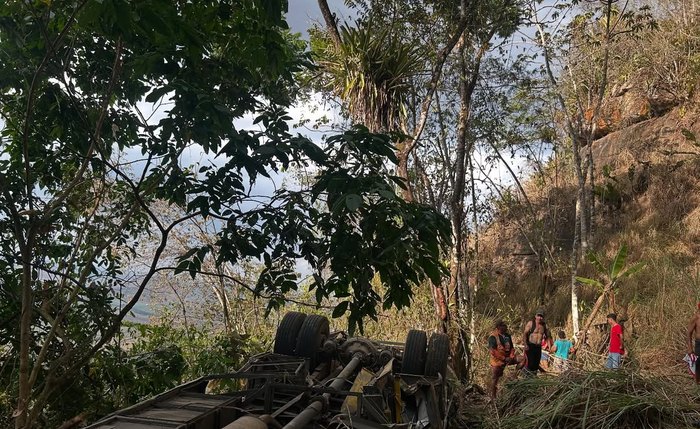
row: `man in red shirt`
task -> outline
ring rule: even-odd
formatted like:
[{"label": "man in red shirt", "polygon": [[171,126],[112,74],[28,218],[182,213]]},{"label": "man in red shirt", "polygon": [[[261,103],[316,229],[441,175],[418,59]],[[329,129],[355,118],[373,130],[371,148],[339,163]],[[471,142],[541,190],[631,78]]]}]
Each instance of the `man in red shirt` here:
[{"label": "man in red shirt", "polygon": [[688,354],[690,355],[694,353],[698,358],[695,362],[695,378],[696,384],[700,384],[700,303],[698,301],[696,313],[690,320],[687,331],[687,336]]},{"label": "man in red shirt", "polygon": [[607,360],[605,364],[605,368],[610,369],[617,369],[620,367],[621,357],[624,353],[623,331],[622,326],[617,323],[617,316],[614,312],[607,315],[607,323],[611,325],[609,349]]}]

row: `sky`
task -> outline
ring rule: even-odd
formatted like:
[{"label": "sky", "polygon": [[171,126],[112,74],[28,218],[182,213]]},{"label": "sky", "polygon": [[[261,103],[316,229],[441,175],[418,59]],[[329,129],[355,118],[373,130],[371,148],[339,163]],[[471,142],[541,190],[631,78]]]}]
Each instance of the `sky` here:
[{"label": "sky", "polygon": [[[287,21],[292,31],[301,33],[304,39],[308,41],[308,34],[307,30],[315,23],[322,23],[322,16],[318,5],[317,0],[290,0],[287,15]],[[329,7],[334,14],[343,22],[347,20],[351,20],[353,15],[351,10],[347,7],[343,1],[337,0],[330,0]]]}]

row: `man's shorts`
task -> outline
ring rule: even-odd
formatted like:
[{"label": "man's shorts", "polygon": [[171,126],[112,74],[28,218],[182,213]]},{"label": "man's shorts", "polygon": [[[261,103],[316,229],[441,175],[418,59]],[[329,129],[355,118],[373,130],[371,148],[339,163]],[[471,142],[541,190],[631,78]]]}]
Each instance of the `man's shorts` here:
[{"label": "man's shorts", "polygon": [[527,369],[531,372],[536,373],[540,367],[540,363],[542,355],[542,349],[541,345],[531,344],[533,343],[528,343],[528,351],[526,352],[527,360]]},{"label": "man's shorts", "polygon": [[502,365],[500,366],[491,366],[492,372],[492,377],[495,378],[499,378],[504,375],[504,370],[506,365]]},{"label": "man's shorts", "polygon": [[608,354],[607,360],[605,364],[605,368],[610,369],[618,369],[620,366],[621,358],[621,354],[619,353],[612,353],[612,352]]}]

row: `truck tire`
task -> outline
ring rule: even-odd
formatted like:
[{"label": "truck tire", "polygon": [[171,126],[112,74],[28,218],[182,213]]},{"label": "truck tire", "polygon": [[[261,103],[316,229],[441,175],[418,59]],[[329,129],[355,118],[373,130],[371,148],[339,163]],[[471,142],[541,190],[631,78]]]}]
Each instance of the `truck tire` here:
[{"label": "truck tire", "polygon": [[329,322],[326,317],[318,315],[308,315],[304,321],[298,334],[295,351],[296,356],[307,358],[310,362],[309,368],[310,372],[320,363],[319,358],[320,352],[324,343],[329,336]]},{"label": "truck tire", "polygon": [[434,377],[440,374],[444,380],[446,373],[449,354],[449,339],[447,335],[442,333],[433,333],[431,336],[428,344],[424,375]]},{"label": "truck tire", "polygon": [[410,330],[406,338],[404,349],[402,367],[402,374],[423,375],[426,359],[426,352],[427,336],[425,332],[421,330]]},{"label": "truck tire", "polygon": [[287,312],[280,323],[276,333],[273,352],[275,353],[294,356],[298,336],[301,328],[307,316],[303,313],[291,311],[293,312]]},{"label": "truck tire", "polygon": [[441,419],[443,418],[445,412],[445,400],[447,387],[447,383],[445,379],[447,372],[447,366],[449,354],[449,338],[446,334],[440,333],[433,333],[429,340],[425,366],[425,376],[437,377],[439,373],[442,377],[442,384],[435,386],[435,392],[437,396]]}]

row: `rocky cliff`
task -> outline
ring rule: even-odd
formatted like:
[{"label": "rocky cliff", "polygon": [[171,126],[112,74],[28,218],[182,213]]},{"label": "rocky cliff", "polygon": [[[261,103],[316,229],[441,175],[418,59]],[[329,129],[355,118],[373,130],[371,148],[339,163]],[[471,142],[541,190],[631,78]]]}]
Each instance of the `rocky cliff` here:
[{"label": "rocky cliff", "polygon": [[[700,101],[689,102],[668,108],[668,104],[631,94],[630,90],[606,100],[603,116],[606,124],[605,135],[594,141],[591,147],[595,162],[596,210],[592,248],[604,255],[611,255],[624,243],[630,247],[630,260],[659,264],[667,259],[679,276],[691,275],[700,265],[700,143]],[[525,186],[536,216],[521,202],[503,204],[494,221],[481,236],[481,281],[480,304],[485,311],[496,304],[526,316],[543,296],[554,322],[563,327],[569,317],[570,283],[569,260],[573,236],[576,186],[567,166],[555,159],[550,166],[550,180],[531,180]],[[626,305],[642,297],[652,299],[658,292],[659,285],[665,283],[659,273],[646,270],[638,284],[622,289],[620,305]],[[581,291],[584,313],[598,292],[583,287]],[[583,265],[581,275],[595,276],[593,269]],[[685,291],[694,293],[691,279]]]}]

